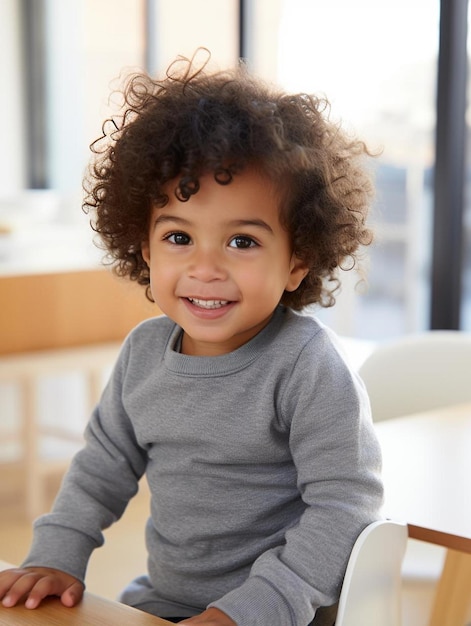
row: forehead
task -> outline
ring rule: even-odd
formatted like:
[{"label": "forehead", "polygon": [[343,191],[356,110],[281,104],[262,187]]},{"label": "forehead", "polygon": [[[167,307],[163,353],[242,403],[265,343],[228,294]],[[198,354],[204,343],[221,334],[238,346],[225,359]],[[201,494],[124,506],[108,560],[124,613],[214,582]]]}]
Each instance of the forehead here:
[{"label": "forehead", "polygon": [[213,173],[207,173],[201,176],[198,181],[198,191],[190,196],[187,200],[182,200],[179,193],[180,177],[170,181],[166,184],[164,190],[168,198],[168,202],[162,210],[185,210],[185,208],[196,207],[218,210],[248,212],[254,212],[261,211],[265,213],[273,213],[273,217],[278,217],[280,205],[280,195],[276,186],[267,175],[255,168],[247,168],[241,172],[233,175],[231,180],[225,184],[217,181]]}]

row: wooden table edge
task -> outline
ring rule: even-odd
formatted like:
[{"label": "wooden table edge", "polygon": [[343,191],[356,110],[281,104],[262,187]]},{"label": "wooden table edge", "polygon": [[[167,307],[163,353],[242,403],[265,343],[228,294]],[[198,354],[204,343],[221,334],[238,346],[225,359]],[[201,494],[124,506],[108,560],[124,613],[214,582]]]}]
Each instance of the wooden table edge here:
[{"label": "wooden table edge", "polygon": [[[86,591],[82,600],[76,607],[69,608],[62,605],[59,598],[55,597],[47,598],[42,605],[36,609],[28,609],[23,605],[19,605],[5,609],[0,602],[0,625],[5,626],[13,626],[25,624],[51,626],[51,624],[67,624],[74,625],[79,623],[84,625],[97,626],[120,623],[131,623],[135,626],[169,626],[171,622],[113,600],[108,599]],[[0,571],[17,567],[0,559]]]},{"label": "wooden table edge", "polygon": [[471,538],[467,538],[436,530],[425,528],[421,526],[417,526],[412,524],[408,524],[408,533],[410,538],[442,546],[449,549],[470,554],[471,554]]}]

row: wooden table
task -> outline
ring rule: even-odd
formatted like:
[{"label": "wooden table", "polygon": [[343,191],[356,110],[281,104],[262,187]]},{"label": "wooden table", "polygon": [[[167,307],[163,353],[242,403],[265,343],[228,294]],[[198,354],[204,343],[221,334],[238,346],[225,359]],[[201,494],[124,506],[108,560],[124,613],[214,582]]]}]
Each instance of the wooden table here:
[{"label": "wooden table", "polygon": [[409,537],[443,546],[448,549],[443,571],[438,584],[429,626],[464,626],[471,599],[471,404],[443,408],[375,423],[383,454],[383,475],[386,492],[384,513],[389,517],[408,522]]},{"label": "wooden table", "polygon": [[51,350],[111,342],[121,342],[131,329],[144,319],[161,314],[157,306],[149,302],[144,295],[144,288],[131,281],[115,277],[107,269],[88,269],[90,270],[6,276],[0,276],[0,354],[30,353],[39,350]]},{"label": "wooden table", "polygon": [[[134,626],[168,626],[170,622],[114,601],[108,600],[92,594],[85,592],[83,600],[78,606],[71,608],[64,607],[58,598],[49,598],[42,603],[38,609],[27,609],[22,605],[4,609],[0,602],[0,626],[115,626],[119,625]],[[9,563],[0,560],[0,571],[12,567]]]}]

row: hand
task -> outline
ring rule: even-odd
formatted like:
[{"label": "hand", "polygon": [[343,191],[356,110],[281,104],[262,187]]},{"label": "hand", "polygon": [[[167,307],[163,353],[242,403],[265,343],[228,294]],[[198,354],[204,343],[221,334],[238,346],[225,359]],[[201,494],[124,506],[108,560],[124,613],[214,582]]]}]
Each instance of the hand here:
[{"label": "hand", "polygon": [[180,625],[185,626],[185,625],[192,626],[238,626],[235,622],[224,613],[216,608],[212,607],[198,615],[179,622]]},{"label": "hand", "polygon": [[43,599],[49,596],[59,596],[63,605],[67,607],[72,607],[79,603],[83,596],[84,586],[79,580],[72,576],[56,569],[39,567],[27,567],[18,569],[11,569],[0,572],[0,598],[4,607],[14,607],[24,596],[26,608],[33,609],[38,607]]}]

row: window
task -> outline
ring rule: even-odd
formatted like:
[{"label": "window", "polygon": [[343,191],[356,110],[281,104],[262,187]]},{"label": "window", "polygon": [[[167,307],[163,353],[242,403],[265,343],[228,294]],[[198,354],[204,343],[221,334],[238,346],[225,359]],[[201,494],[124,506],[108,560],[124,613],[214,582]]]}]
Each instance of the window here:
[{"label": "window", "polygon": [[[430,172],[434,162],[435,88],[439,34],[439,3],[426,0],[404,0],[394,3],[389,0],[332,0],[328,3],[317,0],[278,0],[275,11],[278,19],[277,35],[267,46],[255,46],[251,60],[257,72],[270,71],[270,77],[293,91],[308,91],[327,96],[332,106],[332,116],[342,121],[343,126],[361,136],[373,150],[382,152],[375,163],[377,196],[372,218],[377,233],[376,242],[370,249],[370,270],[367,289],[363,288],[353,276],[346,275],[337,306],[319,314],[342,333],[372,339],[399,334],[428,327],[430,245],[430,227],[433,195]],[[256,33],[272,8],[271,2],[264,7],[265,15],[255,12],[258,2],[252,2],[252,34]]]},{"label": "window", "polygon": [[[199,45],[211,49],[213,66],[225,67],[238,61],[240,25],[242,29],[242,50],[252,70],[290,90],[325,94],[332,104],[332,115],[382,154],[374,160],[377,194],[372,218],[377,234],[375,244],[368,249],[370,264],[367,286],[352,272],[345,273],[337,307],[317,313],[340,333],[373,340],[430,327],[434,191],[436,100],[439,42],[440,0],[247,0],[21,0],[4,0],[0,4],[0,33],[5,51],[0,62],[1,82],[9,88],[1,103],[5,149],[0,158],[0,227],[8,234],[0,235],[0,271],[5,270],[12,238],[21,220],[22,231],[38,237],[38,226],[74,224],[68,239],[61,232],[65,257],[79,240],[77,223],[84,225],[82,243],[91,236],[81,212],[81,179],[90,155],[88,145],[98,136],[103,119],[117,108],[110,91],[126,73],[147,67],[151,73],[162,72],[177,54],[190,56]],[[461,288],[461,327],[471,331],[471,194],[467,191],[464,218],[464,270]],[[43,72],[36,86],[39,97],[31,97],[31,83],[21,78],[33,73],[31,61],[40,62]],[[34,187],[28,163],[34,162],[43,175],[44,193],[24,191]],[[20,219],[11,220],[13,203],[21,204]],[[28,39],[28,24],[36,35],[44,35],[35,42]],[[41,230],[45,256],[51,240]],[[25,253],[14,256],[30,263]],[[35,128],[44,141],[34,140]],[[28,143],[28,131],[35,145]],[[37,260],[40,244],[34,248]]]}]

